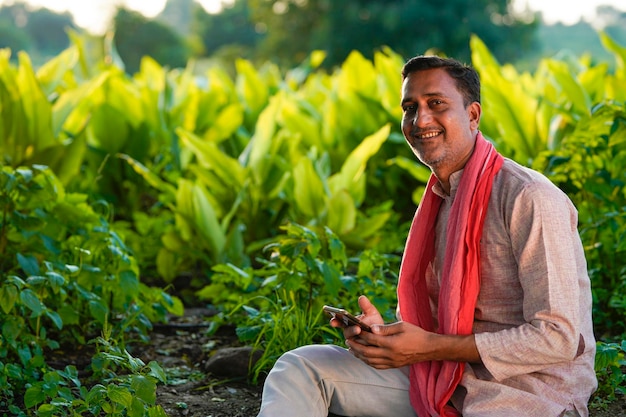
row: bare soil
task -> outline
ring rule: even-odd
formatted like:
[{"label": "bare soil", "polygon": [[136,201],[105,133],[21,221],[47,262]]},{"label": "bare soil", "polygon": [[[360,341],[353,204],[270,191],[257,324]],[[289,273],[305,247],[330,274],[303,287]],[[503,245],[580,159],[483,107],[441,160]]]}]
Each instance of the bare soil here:
[{"label": "bare soil", "polygon": [[[190,309],[184,318],[175,319],[168,325],[156,326],[151,337],[151,344],[136,348],[133,354],[145,361],[155,360],[159,362],[169,376],[167,385],[159,386],[157,392],[157,404],[161,405],[169,417],[255,417],[259,410],[261,400],[262,382],[253,385],[244,377],[225,377],[205,372],[207,361],[220,349],[240,346],[233,328],[222,328],[213,335],[208,335],[209,312],[201,309]],[[608,405],[606,409],[590,409],[590,417],[615,417],[626,416],[626,400],[616,401]]]},{"label": "bare soil", "polygon": [[245,375],[246,369],[233,369],[235,365],[224,364],[225,369],[216,375],[206,371],[209,360],[219,351],[227,348],[242,347],[233,327],[222,327],[213,335],[209,331],[211,311],[203,309],[188,309],[184,318],[174,318],[166,325],[157,325],[150,336],[151,342],[147,345],[134,347],[132,354],[147,363],[151,360],[156,360],[163,368],[168,376],[168,384],[157,387],[157,402],[170,417],[253,417],[257,415],[261,402],[262,382],[253,385]]},{"label": "bare soil", "polygon": [[168,416],[211,417],[255,417],[259,410],[261,388],[237,383],[230,383],[209,388],[189,383],[176,387],[163,387],[158,390],[158,398],[157,403],[163,407]]}]

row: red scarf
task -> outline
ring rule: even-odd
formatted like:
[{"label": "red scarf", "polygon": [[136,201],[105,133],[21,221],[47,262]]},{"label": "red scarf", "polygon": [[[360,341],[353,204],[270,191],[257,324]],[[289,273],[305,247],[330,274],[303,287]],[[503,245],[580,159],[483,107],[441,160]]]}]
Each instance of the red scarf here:
[{"label": "red scarf", "polygon": [[[480,287],[480,240],[494,177],[502,165],[504,159],[479,131],[473,153],[464,168],[451,210],[447,228],[447,240],[438,306],[438,318],[439,328],[435,330],[428,297],[425,273],[435,254],[434,236],[437,217],[442,199],[432,192],[432,186],[438,181],[432,174],[415,215],[407,240],[401,266],[398,287],[398,301],[402,320],[415,324],[428,331],[436,331],[442,334],[467,335],[472,333],[475,307]],[[410,377],[410,399],[415,410],[419,416],[460,416],[459,412],[447,404],[463,375],[464,363],[448,361],[428,361],[411,365]]]}]

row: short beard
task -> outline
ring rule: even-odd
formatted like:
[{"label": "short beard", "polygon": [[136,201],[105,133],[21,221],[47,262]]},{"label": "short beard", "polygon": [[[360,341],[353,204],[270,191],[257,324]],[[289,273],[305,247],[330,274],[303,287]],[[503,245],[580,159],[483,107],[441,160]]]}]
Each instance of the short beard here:
[{"label": "short beard", "polygon": [[441,157],[430,160],[425,160],[415,148],[411,147],[414,154],[420,162],[429,168],[433,171],[442,163],[444,162],[445,158],[446,157]]}]

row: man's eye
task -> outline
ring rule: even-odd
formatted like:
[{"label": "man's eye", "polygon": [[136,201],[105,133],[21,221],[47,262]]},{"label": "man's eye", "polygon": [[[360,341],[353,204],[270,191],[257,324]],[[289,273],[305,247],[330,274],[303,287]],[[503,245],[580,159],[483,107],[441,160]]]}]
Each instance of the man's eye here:
[{"label": "man's eye", "polygon": [[403,110],[405,113],[408,112],[414,112],[416,110],[416,106],[414,105],[405,105],[404,107],[403,105]]},{"label": "man's eye", "polygon": [[435,99],[430,102],[431,107],[432,106],[437,106],[443,104],[443,101],[439,99]]}]

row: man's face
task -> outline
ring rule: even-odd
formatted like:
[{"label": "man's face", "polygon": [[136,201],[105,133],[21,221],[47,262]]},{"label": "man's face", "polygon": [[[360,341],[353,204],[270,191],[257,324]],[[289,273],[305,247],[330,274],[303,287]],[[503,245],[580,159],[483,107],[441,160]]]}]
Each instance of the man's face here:
[{"label": "man's face", "polygon": [[402,129],[405,138],[415,154],[425,165],[429,166],[438,178],[447,180],[450,174],[462,168],[470,157],[474,144],[481,112],[480,103],[474,102],[465,108],[462,94],[457,90],[455,80],[443,69],[438,68],[410,73],[405,79],[402,86],[402,106],[403,110]]}]

